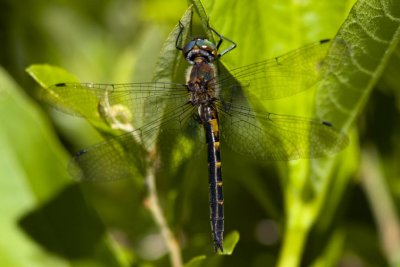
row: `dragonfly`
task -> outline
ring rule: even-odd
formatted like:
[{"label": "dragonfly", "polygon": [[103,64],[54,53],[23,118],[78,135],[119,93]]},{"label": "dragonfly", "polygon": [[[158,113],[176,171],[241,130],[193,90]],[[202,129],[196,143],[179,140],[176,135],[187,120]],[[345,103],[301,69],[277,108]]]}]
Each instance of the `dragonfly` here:
[{"label": "dragonfly", "polygon": [[[330,40],[323,40],[303,47],[278,57],[262,61],[228,71],[218,71],[216,63],[222,57],[236,48],[236,43],[210,27],[211,32],[219,39],[214,43],[206,38],[194,37],[184,46],[180,46],[184,26],[180,23],[175,45],[189,64],[185,83],[155,82],[116,84],[80,83],[58,83],[50,87],[43,96],[44,100],[62,111],[88,119],[101,128],[105,126],[124,131],[122,135],[114,136],[110,134],[104,142],[79,151],[73,158],[73,166],[80,169],[73,173],[82,181],[100,181],[124,178],[146,173],[145,167],[149,152],[163,136],[169,140],[177,141],[179,136],[185,136],[193,147],[204,146],[204,139],[207,149],[210,216],[211,229],[215,252],[223,251],[224,215],[224,203],[221,155],[221,149],[223,145],[229,146],[232,150],[255,159],[278,161],[324,157],[339,152],[348,144],[347,135],[335,129],[331,123],[317,119],[271,113],[255,103],[263,100],[283,98],[296,94],[313,86],[321,80],[324,69],[324,59],[330,46]],[[228,47],[222,50],[221,45],[228,42]]]}]

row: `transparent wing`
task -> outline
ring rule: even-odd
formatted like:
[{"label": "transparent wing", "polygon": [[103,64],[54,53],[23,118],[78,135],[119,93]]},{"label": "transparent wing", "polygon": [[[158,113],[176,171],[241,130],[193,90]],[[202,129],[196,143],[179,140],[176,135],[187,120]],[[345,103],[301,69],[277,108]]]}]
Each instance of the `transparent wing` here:
[{"label": "transparent wing", "polygon": [[224,90],[230,91],[232,88],[237,87],[239,82],[248,97],[256,97],[259,99],[274,99],[286,97],[298,93],[311,87],[319,81],[323,73],[323,61],[331,44],[327,39],[319,42],[308,45],[281,56],[231,70],[227,73],[222,73],[217,82],[221,89],[223,94]]},{"label": "transparent wing", "polygon": [[[156,142],[162,139],[162,147],[159,149],[168,150],[172,149],[174,144],[171,140],[178,138],[182,135],[195,131],[198,137],[201,135],[196,124],[191,123],[194,109],[191,105],[181,105],[183,106],[164,114],[164,118],[158,118],[148,123],[144,126],[134,131],[112,138],[83,150],[77,153],[73,158],[69,167],[69,171],[74,178],[85,181],[106,181],[143,176],[145,173],[149,149],[156,149]],[[194,138],[192,133],[192,141],[196,144],[199,137]],[[159,135],[163,137],[158,139]],[[172,142],[166,142],[167,139]]]},{"label": "transparent wing", "polygon": [[[192,145],[203,144],[205,140],[198,140],[203,136],[192,118],[196,111],[188,103],[188,93],[186,85],[155,82],[122,84],[61,83],[51,87],[43,92],[43,99],[58,109],[67,113],[83,117],[93,122],[101,122],[129,133],[113,138],[84,150],[77,154],[71,163],[70,170],[77,179],[102,181],[118,179],[144,173],[148,150],[159,140],[163,140],[163,150],[168,152],[167,145],[173,146],[180,136],[188,135]],[[284,160],[319,157],[334,153],[345,147],[348,141],[346,136],[334,130],[330,124],[303,118],[279,115],[270,113],[258,113],[248,108],[235,106],[225,109],[220,104],[221,134],[227,144],[240,153],[246,154],[255,158],[271,160]],[[323,69],[322,61],[329,47],[329,42],[320,42],[299,49],[278,58],[268,60],[233,70],[230,74],[222,75],[218,81],[223,92],[236,93],[238,85],[246,91],[248,96],[256,96],[262,99],[269,99],[290,96],[310,87],[319,80]],[[230,95],[241,103],[240,99],[244,99],[243,94]]]},{"label": "transparent wing", "polygon": [[157,148],[160,152],[171,151],[178,140],[186,135],[191,137],[184,140],[193,140],[189,143],[194,147],[200,145],[199,138],[203,139],[202,132],[198,130],[198,123],[193,120],[195,110],[188,102],[188,93],[186,85],[169,83],[153,82],[149,83],[109,84],[79,83],[61,83],[53,86],[43,92],[42,97],[45,101],[57,109],[72,115],[83,117],[94,123],[106,123],[107,127],[121,130],[128,133],[109,139],[104,142],[80,151],[72,160],[69,168],[70,174],[79,180],[90,181],[105,181],[137,176],[139,174],[143,175],[145,168],[147,154],[150,149],[154,149],[156,144],[161,141]]},{"label": "transparent wing", "polygon": [[187,86],[180,84],[153,82],[148,83],[108,84],[82,83],[63,83],[57,84],[47,89],[42,92],[42,99],[57,109],[70,114],[83,117],[93,122],[110,122],[111,117],[123,120],[138,127],[149,117],[153,118],[158,114],[162,115],[164,110],[176,108],[188,101],[188,95]]},{"label": "transparent wing", "polygon": [[126,178],[143,177],[145,168],[145,152],[142,146],[135,140],[135,135],[140,135],[140,130],[129,133],[116,137],[82,150],[75,155],[70,162],[68,169],[73,178],[82,181],[109,181]]},{"label": "transparent wing", "polygon": [[226,144],[239,153],[261,160],[291,160],[305,158],[314,158],[321,157],[333,154],[344,148],[348,143],[348,139],[346,135],[335,130],[331,124],[326,122],[295,116],[281,115],[270,113],[259,113],[247,108],[239,106],[231,106],[226,111],[223,106],[219,106],[220,110],[221,130],[222,137]]}]

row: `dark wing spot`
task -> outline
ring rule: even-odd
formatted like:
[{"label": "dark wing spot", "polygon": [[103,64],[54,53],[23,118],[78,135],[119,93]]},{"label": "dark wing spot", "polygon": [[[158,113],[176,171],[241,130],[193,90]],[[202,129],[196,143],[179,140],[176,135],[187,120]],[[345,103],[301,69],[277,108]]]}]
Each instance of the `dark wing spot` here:
[{"label": "dark wing spot", "polygon": [[65,87],[66,85],[66,83],[58,83],[54,85],[57,87]]},{"label": "dark wing spot", "polygon": [[323,39],[319,41],[321,45],[322,44],[323,44],[328,42],[332,39]]},{"label": "dark wing spot", "polygon": [[333,126],[330,122],[324,121],[323,120],[322,124],[329,127],[333,127]]}]

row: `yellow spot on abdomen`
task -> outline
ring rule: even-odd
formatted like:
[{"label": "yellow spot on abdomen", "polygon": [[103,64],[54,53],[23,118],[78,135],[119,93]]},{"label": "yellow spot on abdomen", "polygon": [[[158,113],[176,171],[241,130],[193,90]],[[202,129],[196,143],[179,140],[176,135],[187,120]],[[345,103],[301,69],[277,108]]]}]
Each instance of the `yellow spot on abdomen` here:
[{"label": "yellow spot on abdomen", "polygon": [[214,133],[219,131],[218,122],[216,119],[213,119],[209,121],[209,122],[211,126],[211,131]]},{"label": "yellow spot on abdomen", "polygon": [[214,148],[218,151],[220,151],[220,142],[214,142]]}]

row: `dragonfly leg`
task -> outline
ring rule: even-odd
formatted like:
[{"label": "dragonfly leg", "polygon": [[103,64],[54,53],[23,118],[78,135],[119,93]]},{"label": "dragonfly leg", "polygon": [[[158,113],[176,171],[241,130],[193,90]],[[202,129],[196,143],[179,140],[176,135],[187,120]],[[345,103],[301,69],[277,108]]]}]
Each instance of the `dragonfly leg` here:
[{"label": "dragonfly leg", "polygon": [[218,36],[219,40],[216,46],[218,50],[221,45],[224,39],[225,40],[232,44],[227,48],[218,54],[218,57],[222,57],[222,56],[235,48],[236,48],[237,44],[230,39],[224,36],[219,33],[214,29],[210,26],[208,26],[210,30]]},{"label": "dragonfly leg", "polygon": [[178,44],[180,39],[181,39],[184,28],[184,26],[180,20],[179,23],[180,30],[176,39],[175,45],[176,49],[177,49],[182,51],[183,49],[184,48],[178,45],[180,44]]}]

